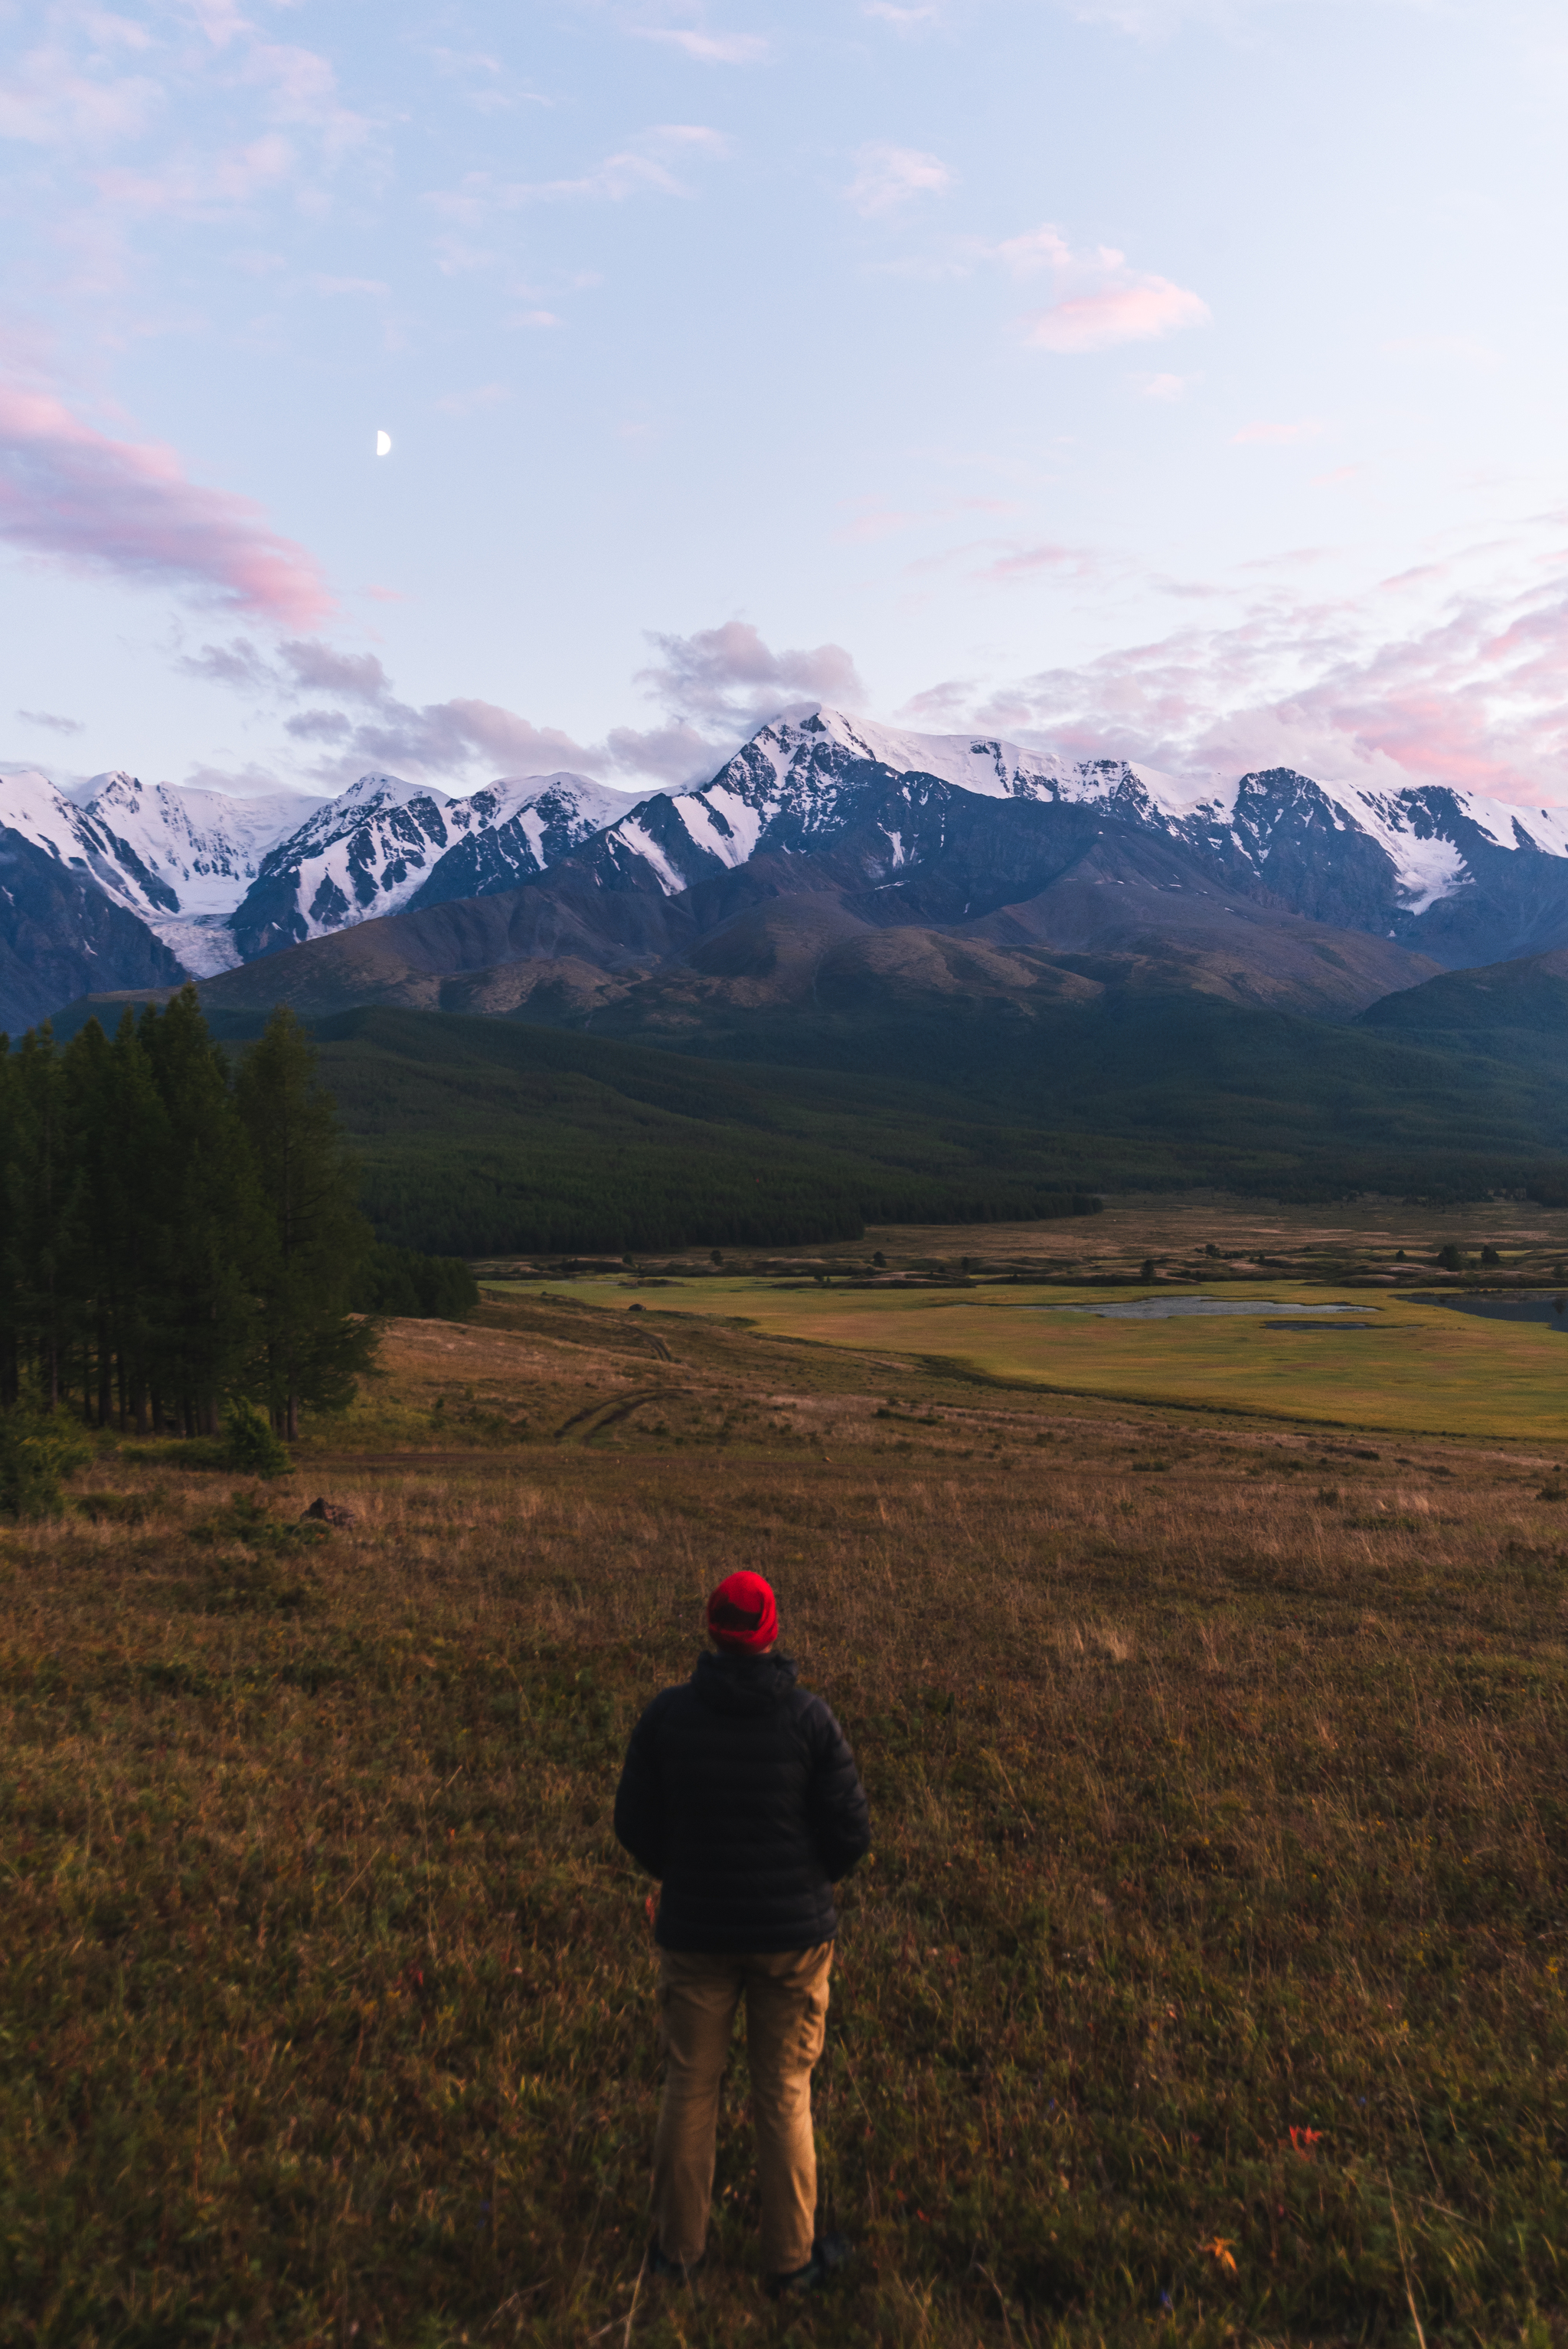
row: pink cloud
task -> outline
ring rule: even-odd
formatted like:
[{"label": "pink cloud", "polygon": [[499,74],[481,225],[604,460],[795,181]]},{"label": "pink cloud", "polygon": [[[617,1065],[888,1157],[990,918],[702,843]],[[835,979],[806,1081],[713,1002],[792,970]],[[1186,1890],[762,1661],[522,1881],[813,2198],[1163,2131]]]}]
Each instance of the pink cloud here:
[{"label": "pink cloud", "polygon": [[1031,346],[1066,354],[1092,352],[1129,341],[1155,338],[1186,327],[1210,323],[1212,313],[1199,295],[1160,276],[1148,276],[1129,284],[1109,286],[1099,293],[1063,300],[1030,320],[1026,338]]},{"label": "pink cloud", "polygon": [[769,55],[769,44],[766,36],[744,34],[714,35],[689,29],[634,28],[636,37],[676,47],[696,62],[749,65],[765,62]]},{"label": "pink cloud", "polygon": [[834,539],[840,543],[872,543],[914,525],[923,518],[915,512],[890,507],[882,503],[864,501],[861,511],[833,533]]},{"label": "pink cloud", "polygon": [[[1057,281],[1057,296],[1050,305],[1024,322],[1026,344],[1065,355],[1080,355],[1212,322],[1211,311],[1201,296],[1161,275],[1131,271],[1122,252],[1108,245],[1076,254],[1060,230],[1048,222],[984,250],[1019,278],[1050,273]],[[1170,398],[1180,392],[1180,378],[1155,378],[1161,388],[1152,396]]]},{"label": "pink cloud", "polygon": [[1325,428],[1321,420],[1305,419],[1294,422],[1256,421],[1243,426],[1232,436],[1233,445],[1295,445],[1322,437]]},{"label": "pink cloud", "polygon": [[110,206],[145,215],[181,215],[200,219],[215,218],[232,206],[247,204],[267,191],[286,183],[295,174],[296,158],[291,142],[280,133],[267,133],[221,154],[175,158],[149,171],[118,168],[98,172],[96,186]]},{"label": "pink cloud", "polygon": [[872,142],[860,148],[856,156],[857,176],[844,191],[847,201],[864,217],[872,218],[895,212],[918,195],[944,195],[954,184],[954,176],[949,167],[934,155],[882,142]]},{"label": "pink cloud", "polygon": [[1068,573],[1081,578],[1102,568],[1099,560],[1091,551],[1052,543],[1042,543],[1029,548],[1016,549],[997,558],[975,575],[999,585],[1051,572]]},{"label": "pink cloud", "polygon": [[119,78],[82,69],[59,47],[45,44],[22,56],[13,74],[0,79],[0,135],[44,147],[102,141],[139,133],[162,103],[163,92],[157,83],[144,75]]},{"label": "pink cloud", "polygon": [[318,565],[308,551],[269,532],[260,509],[248,500],[186,480],[174,451],[162,444],[118,441],[90,428],[48,393],[0,387],[0,540],[25,553],[77,568],[164,586],[285,626],[309,626],[331,610],[332,600]]},{"label": "pink cloud", "polygon": [[1338,601],[1310,602],[1277,586],[1231,626],[1190,626],[1147,643],[1119,647],[1075,668],[1051,669],[963,704],[967,722],[1067,752],[1123,755],[1178,771],[1226,774],[1284,762],[1320,777],[1390,787],[1438,781],[1530,807],[1562,802],[1568,766],[1568,592],[1562,579],[1522,595],[1512,585],[1523,567],[1517,543],[1495,585],[1452,595],[1407,634],[1386,636],[1387,588],[1381,581]]},{"label": "pink cloud", "polygon": [[706,125],[662,124],[647,129],[625,148],[608,156],[581,177],[538,182],[502,182],[487,171],[468,172],[457,189],[431,191],[422,200],[436,213],[473,230],[493,217],[535,202],[582,198],[618,202],[644,193],[689,198],[695,191],[669,167],[688,158],[728,159],[735,144],[727,135]]},{"label": "pink cloud", "polygon": [[753,625],[734,620],[686,636],[655,633],[649,637],[661,657],[658,664],[638,672],[635,680],[682,719],[696,715],[730,722],[759,723],[790,698],[810,698],[858,706],[864,695],[850,652],[830,642],[815,647],[772,652]]}]

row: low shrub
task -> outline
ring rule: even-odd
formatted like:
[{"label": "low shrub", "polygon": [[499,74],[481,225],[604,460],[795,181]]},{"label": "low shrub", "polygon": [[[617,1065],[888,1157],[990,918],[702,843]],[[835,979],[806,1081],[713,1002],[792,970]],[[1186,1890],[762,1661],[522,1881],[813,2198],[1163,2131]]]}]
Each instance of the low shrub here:
[{"label": "low shrub", "polygon": [[290,1474],[293,1464],[289,1453],[275,1434],[265,1413],[242,1398],[231,1405],[225,1416],[224,1435],[217,1465],[267,1479]]},{"label": "low shrub", "polygon": [[0,1517],[15,1522],[58,1516],[65,1506],[60,1479],[90,1458],[91,1447],[77,1429],[57,1415],[15,1411],[0,1414]]},{"label": "low shrub", "polygon": [[207,1605],[219,1610],[297,1612],[308,1605],[314,1593],[310,1578],[290,1571],[301,1556],[331,1537],[328,1524],[319,1520],[291,1520],[273,1516],[261,1495],[233,1492],[227,1505],[189,1528],[187,1539],[211,1553],[204,1582]]}]

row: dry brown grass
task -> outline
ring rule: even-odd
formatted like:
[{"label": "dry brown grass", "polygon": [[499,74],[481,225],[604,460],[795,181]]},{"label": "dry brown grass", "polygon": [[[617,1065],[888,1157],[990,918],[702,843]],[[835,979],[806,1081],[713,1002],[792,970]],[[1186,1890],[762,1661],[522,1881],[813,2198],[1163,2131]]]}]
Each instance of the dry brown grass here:
[{"label": "dry brown grass", "polygon": [[[1378,1447],[1037,1401],[669,1317],[666,1361],[611,1317],[531,1304],[464,1331],[402,1324],[374,1401],[269,1504],[281,1527],[319,1490],[356,1509],[353,1527],[297,1553],[244,1535],[221,1481],[122,1450],[76,1480],[123,1500],[3,1537],[7,1911],[4,2342],[56,2344],[589,2342],[1344,2342],[1425,2334],[1429,2343],[1562,2340],[1568,1801],[1563,1784],[1568,1504],[1542,1500],[1546,1459],[1439,1444]],[[711,2271],[692,2295],[637,2284],[655,2082],[645,1891],[607,1825],[619,1754],[640,1703],[690,1665],[706,1589],[738,1564],[774,1580],[789,1644],[850,1728],[872,1793],[876,1856],[848,1887],[832,2027],[818,2094],[828,2208],[861,2247],[855,2272],[822,2309],[780,2318],[758,2293],[741,2067],[728,2093]]]}]

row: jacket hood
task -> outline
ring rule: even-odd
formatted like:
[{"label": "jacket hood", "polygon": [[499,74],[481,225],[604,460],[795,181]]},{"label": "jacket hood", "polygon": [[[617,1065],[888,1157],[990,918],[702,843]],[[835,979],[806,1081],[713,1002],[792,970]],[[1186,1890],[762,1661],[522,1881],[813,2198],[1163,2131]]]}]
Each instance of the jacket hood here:
[{"label": "jacket hood", "polygon": [[713,1711],[731,1714],[758,1714],[772,1710],[796,1683],[796,1669],[792,1659],[776,1652],[759,1658],[706,1652],[700,1656],[692,1681],[699,1700]]}]

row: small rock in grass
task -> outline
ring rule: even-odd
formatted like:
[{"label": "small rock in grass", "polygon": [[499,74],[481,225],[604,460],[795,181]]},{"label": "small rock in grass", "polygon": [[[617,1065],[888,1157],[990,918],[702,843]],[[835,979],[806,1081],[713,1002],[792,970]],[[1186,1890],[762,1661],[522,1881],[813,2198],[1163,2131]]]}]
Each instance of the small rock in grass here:
[{"label": "small rock in grass", "polygon": [[345,1506],[318,1496],[303,1514],[302,1522],[313,1520],[335,1527],[349,1527],[356,1522],[356,1513]]}]

